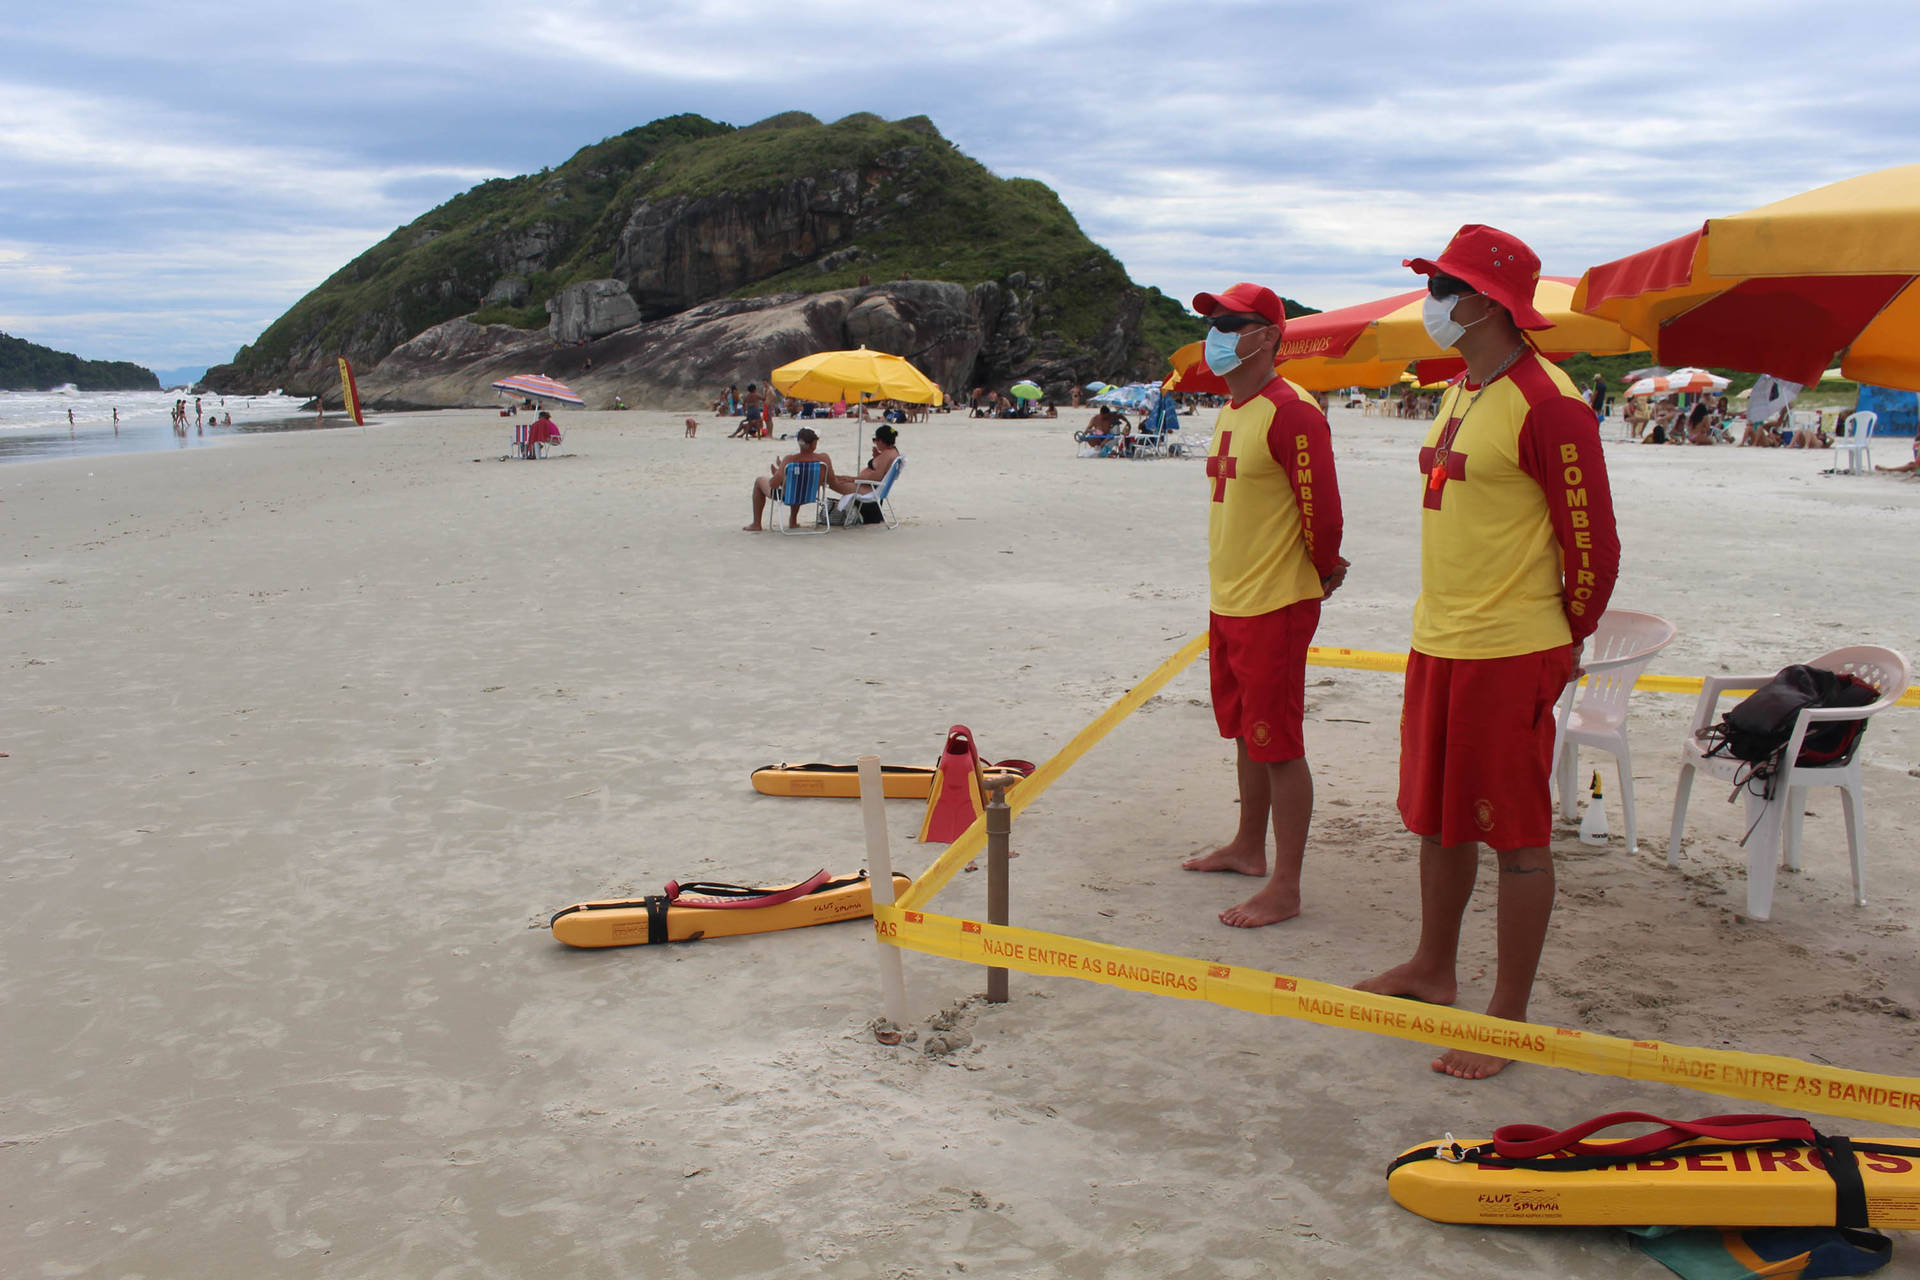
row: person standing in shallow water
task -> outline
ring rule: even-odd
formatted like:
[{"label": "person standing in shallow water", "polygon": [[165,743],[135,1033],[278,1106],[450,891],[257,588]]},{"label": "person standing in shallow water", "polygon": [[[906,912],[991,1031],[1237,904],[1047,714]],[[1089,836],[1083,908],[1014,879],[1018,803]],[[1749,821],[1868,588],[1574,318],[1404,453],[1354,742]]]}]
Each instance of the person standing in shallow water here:
[{"label": "person standing in shallow water", "polygon": [[1218,415],[1206,471],[1209,487],[1209,644],[1212,700],[1221,737],[1234,739],[1240,809],[1236,834],[1226,846],[1182,862],[1186,870],[1266,876],[1269,818],[1275,847],[1272,874],[1261,890],[1220,914],[1221,923],[1244,929],[1278,923],[1300,913],[1300,876],[1314,801],[1303,737],[1305,664],[1323,600],[1343,582],[1348,563],[1339,556],[1343,520],[1328,425],[1313,398],[1274,372],[1274,356],[1285,325],[1282,304],[1272,289],[1244,282],[1217,294],[1198,294],[1192,308],[1208,320],[1206,364],[1226,381],[1232,400]]},{"label": "person standing in shallow water", "polygon": [[[1421,593],[1415,604],[1403,703],[1399,808],[1407,828],[1419,837],[1420,934],[1410,961],[1355,985],[1361,990],[1451,1005],[1458,996],[1457,953],[1464,914],[1475,888],[1481,842],[1494,849],[1498,865],[1495,986],[1486,1012],[1496,1017],[1524,1021],[1554,902],[1550,788],[1557,701],[1606,608],[1618,574],[1619,546],[1596,415],[1568,377],[1534,350],[1522,331],[1549,327],[1533,302],[1540,261],[1519,239],[1487,226],[1463,226],[1437,260],[1409,259],[1403,264],[1429,278],[1424,323],[1437,345],[1458,351],[1468,371],[1447,390],[1418,459],[1422,508]],[[1433,1070],[1469,1080],[1491,1076],[1507,1066],[1506,1058],[1455,1049],[1432,1061]]]}]

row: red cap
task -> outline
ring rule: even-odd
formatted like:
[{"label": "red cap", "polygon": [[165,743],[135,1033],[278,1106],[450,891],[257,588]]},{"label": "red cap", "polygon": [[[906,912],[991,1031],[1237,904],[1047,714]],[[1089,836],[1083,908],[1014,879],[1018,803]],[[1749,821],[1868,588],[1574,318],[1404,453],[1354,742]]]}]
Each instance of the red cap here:
[{"label": "red cap", "polygon": [[1269,323],[1284,327],[1285,319],[1283,305],[1278,295],[1269,288],[1246,282],[1240,282],[1219,293],[1203,292],[1195,295],[1192,301],[1192,309],[1202,316],[1226,313],[1257,315]]},{"label": "red cap", "polygon": [[1530,330],[1548,329],[1551,322],[1533,306],[1534,291],[1541,274],[1539,259],[1526,244],[1513,235],[1488,226],[1471,224],[1461,227],[1438,259],[1406,259],[1402,264],[1423,275],[1443,274],[1459,279],[1504,306],[1520,329]]}]

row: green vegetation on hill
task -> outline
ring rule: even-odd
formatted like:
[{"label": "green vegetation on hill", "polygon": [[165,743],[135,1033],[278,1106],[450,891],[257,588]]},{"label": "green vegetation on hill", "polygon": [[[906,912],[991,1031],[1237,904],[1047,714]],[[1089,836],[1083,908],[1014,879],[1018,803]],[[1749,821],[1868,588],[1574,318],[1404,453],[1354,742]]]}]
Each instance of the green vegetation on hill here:
[{"label": "green vegetation on hill", "polygon": [[[337,351],[371,360],[437,323],[459,316],[531,329],[547,324],[546,302],[567,285],[616,276],[615,253],[636,207],[650,202],[735,197],[747,223],[768,196],[811,189],[837,209],[858,207],[858,214],[838,214],[851,239],[823,244],[807,261],[726,286],[737,296],[824,291],[909,276],[971,285],[991,280],[1034,291],[1034,330],[1083,344],[1109,325],[1130,284],[1118,260],[1087,238],[1054,191],[1034,180],[1001,179],[949,143],[925,116],[892,121],[862,112],[827,125],[802,112],[788,112],[740,129],[688,114],[661,119],[583,149],[555,170],[481,183],[391,234],[331,276],[237,354],[228,374],[246,378],[328,363]],[[1163,354],[1202,333],[1176,301],[1148,293],[1142,340]],[[499,294],[495,286],[512,276],[524,282],[524,293]]]},{"label": "green vegetation on hill", "polygon": [[611,234],[597,250],[588,232],[605,228],[615,200],[636,173],[663,152],[686,142],[730,132],[730,127],[691,114],[662,119],[583,148],[557,170],[481,183],[398,229],[327,279],[236,355],[234,365],[243,370],[282,368],[296,356],[299,344],[345,349],[355,328],[371,315],[384,316],[394,345],[448,319],[475,312],[494,281],[513,272],[515,252],[559,261],[557,266],[527,274],[526,303],[489,308],[478,320],[538,328],[547,323],[543,302],[567,283],[606,276],[611,270]]},{"label": "green vegetation on hill", "polygon": [[0,390],[48,390],[70,382],[77,390],[160,390],[159,380],[151,370],[130,362],[87,360],[15,337],[0,332]]}]

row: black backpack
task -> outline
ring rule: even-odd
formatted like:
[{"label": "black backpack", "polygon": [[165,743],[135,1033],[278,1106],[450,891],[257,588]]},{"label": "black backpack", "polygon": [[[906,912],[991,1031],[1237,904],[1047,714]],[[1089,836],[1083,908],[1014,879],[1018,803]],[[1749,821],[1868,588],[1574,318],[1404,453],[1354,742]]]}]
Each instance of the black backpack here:
[{"label": "black backpack", "polygon": [[[1735,792],[1757,780],[1764,785],[1763,796],[1771,799],[1775,777],[1798,716],[1802,709],[1867,706],[1879,698],[1877,689],[1851,675],[1798,664],[1783,668],[1769,681],[1696,736],[1706,747],[1706,754],[1749,762],[1753,767],[1738,778]],[[1809,727],[1795,762],[1797,766],[1818,766],[1844,763],[1855,754],[1866,720],[1817,722]]]}]

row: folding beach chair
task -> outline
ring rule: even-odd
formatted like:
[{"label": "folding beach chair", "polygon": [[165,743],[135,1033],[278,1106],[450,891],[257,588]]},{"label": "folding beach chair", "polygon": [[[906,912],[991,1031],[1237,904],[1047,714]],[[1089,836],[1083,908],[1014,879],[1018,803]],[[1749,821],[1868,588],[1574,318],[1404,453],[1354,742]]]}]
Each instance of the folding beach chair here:
[{"label": "folding beach chair", "polygon": [[770,521],[782,534],[799,533],[827,533],[830,529],[827,491],[822,481],[823,463],[814,462],[789,462],[785,468],[782,485],[775,497],[778,503],[787,508],[790,515],[797,515],[799,507],[810,506],[814,508],[815,522],[811,527],[800,526],[790,527],[788,521],[780,519],[777,510]]},{"label": "folding beach chair", "polygon": [[882,513],[886,527],[890,529],[897,527],[899,522],[891,507],[890,494],[892,488],[903,471],[905,459],[903,455],[897,455],[882,480],[856,480],[854,491],[838,498],[837,520],[845,526],[862,522],[854,517],[868,503],[878,506]]}]

